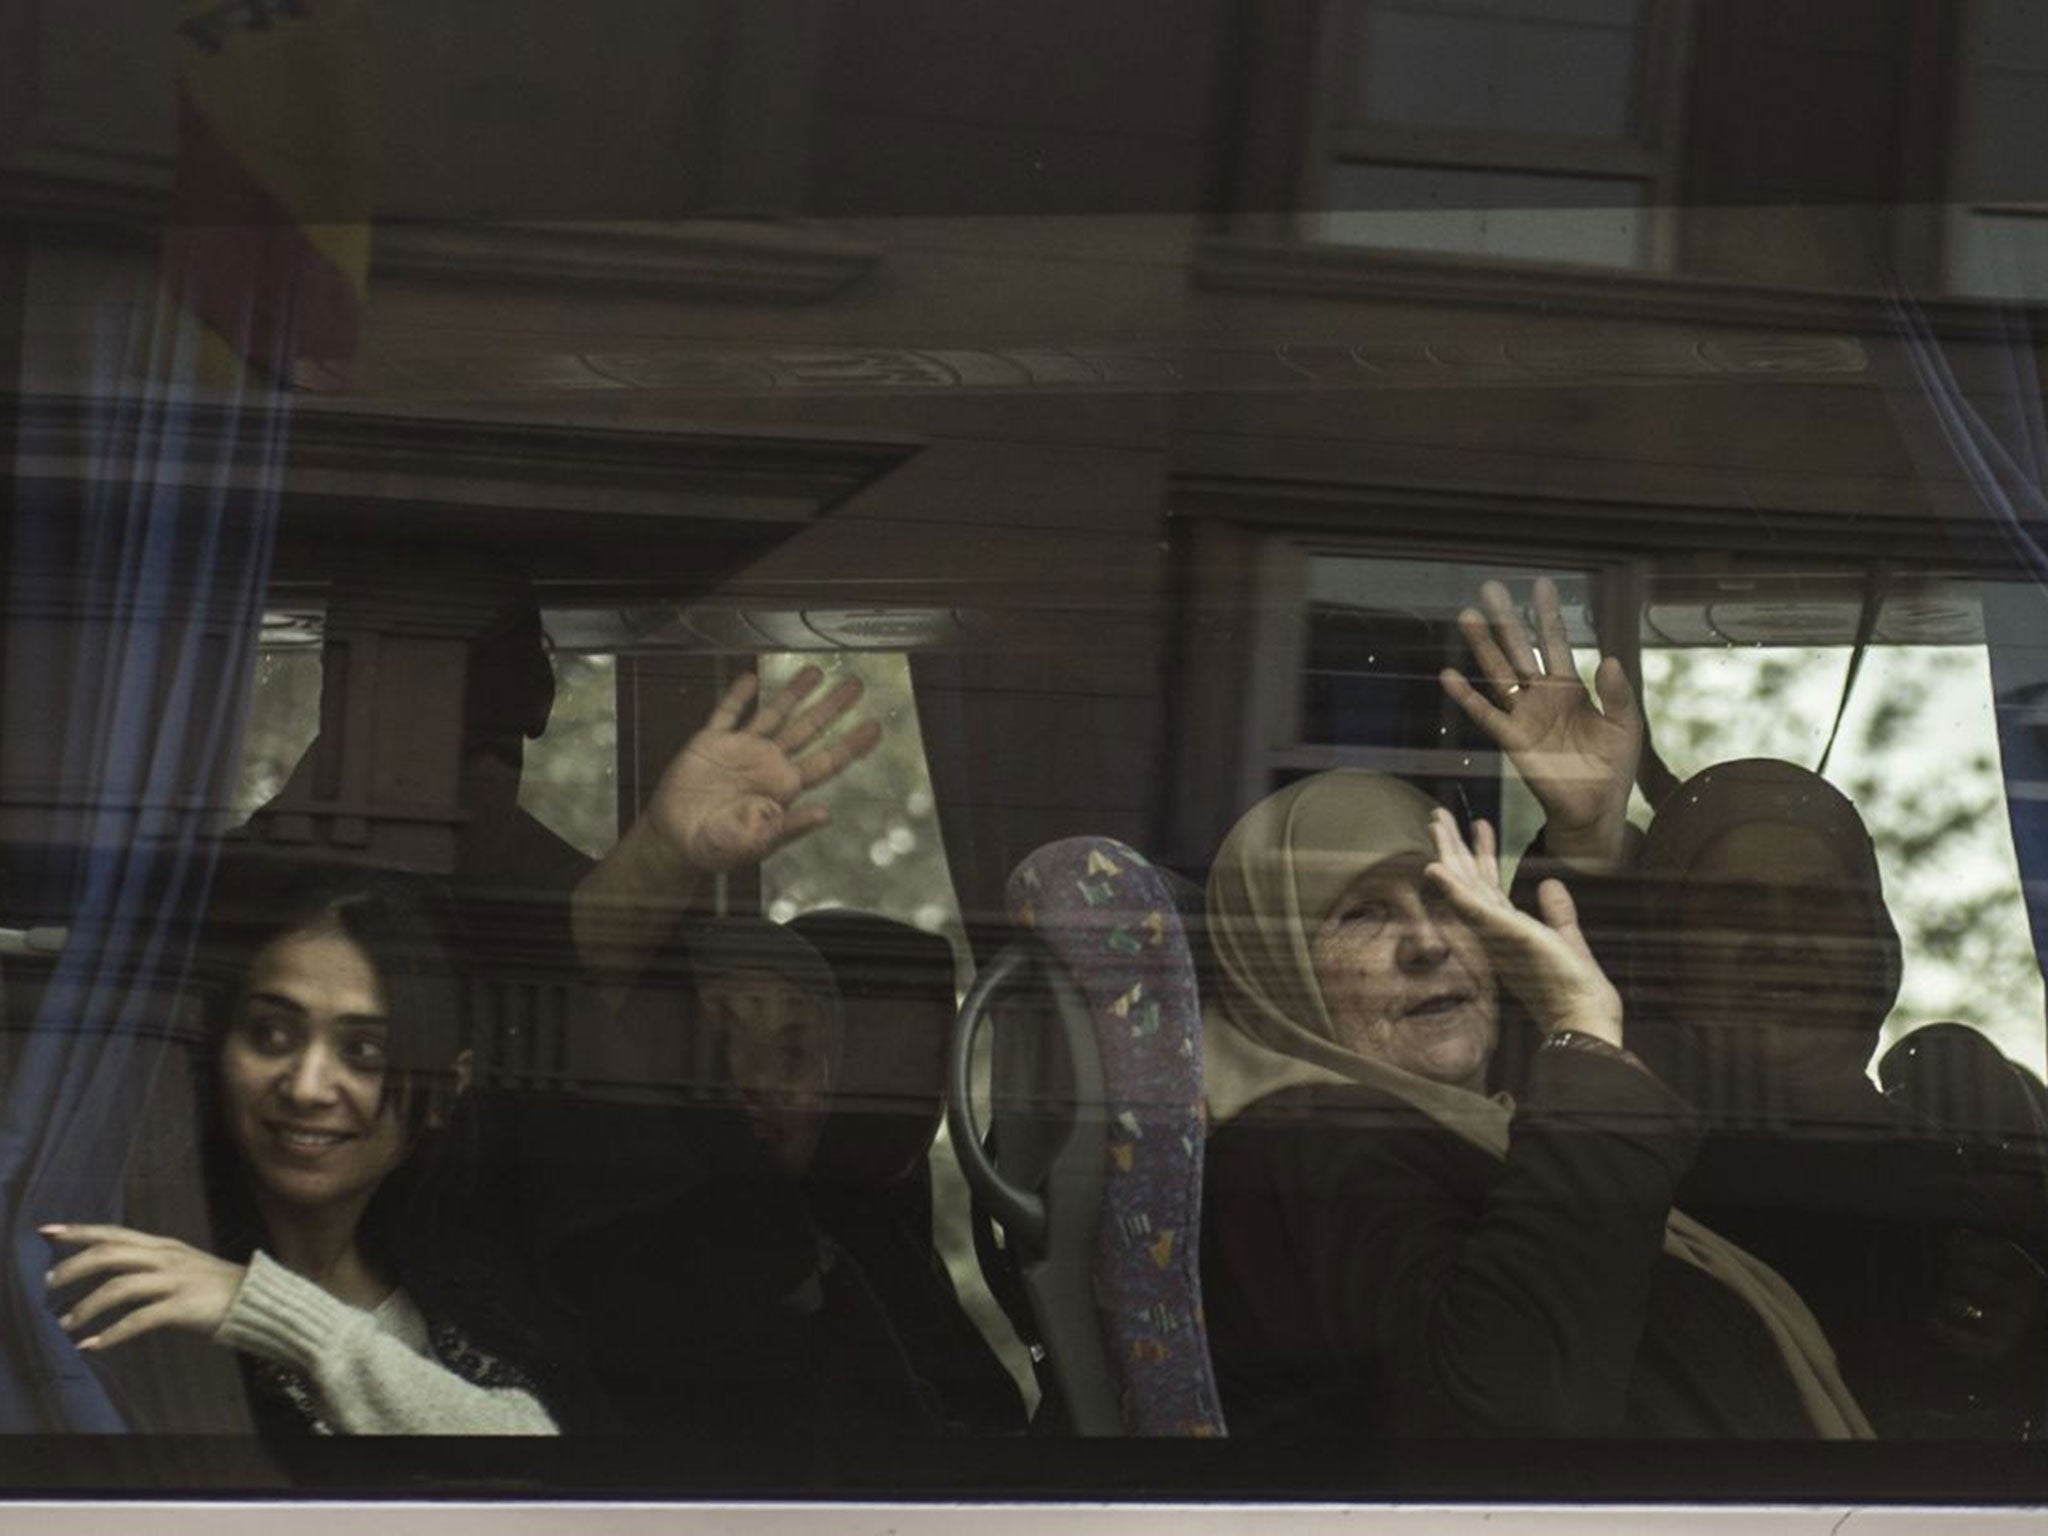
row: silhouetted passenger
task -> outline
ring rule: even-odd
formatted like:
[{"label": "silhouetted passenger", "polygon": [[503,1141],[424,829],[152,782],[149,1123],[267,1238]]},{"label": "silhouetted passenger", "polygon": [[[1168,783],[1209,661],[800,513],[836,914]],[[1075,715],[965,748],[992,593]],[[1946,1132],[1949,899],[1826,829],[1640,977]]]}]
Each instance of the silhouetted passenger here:
[{"label": "silhouetted passenger", "polygon": [[1642,845],[1642,1007],[1665,1023],[1644,1044],[1707,1117],[1711,1131],[1680,1197],[1698,1214],[1786,1273],[1828,1327],[1848,1375],[1887,1434],[2016,1436],[2039,1421],[2041,1276],[2006,1239],[2042,1233],[2040,1164],[2031,1169],[2031,1196],[1997,1207],[1990,1166],[1965,1154],[1958,1126],[1939,1122],[1907,1095],[1881,1093],[1866,1074],[1900,983],[1901,955],[1869,835],[1853,804],[1815,774],[1779,761],[1745,760],[1716,765],[1683,783],[1660,810]]},{"label": "silhouetted passenger", "polygon": [[[859,759],[878,739],[872,723],[814,746],[855,704],[857,683],[809,700],[822,675],[810,667],[756,704],[756,677],[746,673],[664,771],[639,819],[575,893],[577,947],[612,999],[605,1026],[615,1082],[681,1086],[624,1117],[596,1104],[582,1112],[585,1135],[547,1137],[574,1161],[573,1172],[536,1166],[520,1184],[543,1192],[554,1257],[549,1272],[592,1321],[592,1359],[630,1424],[734,1445],[814,1452],[851,1433],[929,1431],[935,1422],[873,1292],[850,1263],[839,1267],[811,1216],[800,1180],[815,1148],[836,1033],[808,994],[780,983],[795,939],[756,921],[705,925],[705,933],[771,933],[785,946],[762,986],[710,990],[703,1004],[778,1010],[777,1025],[745,1040],[740,1068],[757,1090],[750,1101],[730,1091],[724,1047],[704,1005],[673,1006],[675,962],[694,974],[685,939],[695,896],[708,878],[747,866],[827,819],[798,797]],[[803,970],[815,993],[830,997],[831,977],[813,954]],[[595,1246],[619,1259],[597,1269],[582,1260]],[[669,987],[648,989],[651,974],[666,975]]]},{"label": "silhouetted passenger", "polygon": [[1673,1065],[1695,1103],[1718,1123],[1796,1119],[1848,1128],[1892,1121],[1892,1111],[1865,1073],[1901,981],[1901,946],[1883,896],[1874,846],[1849,799],[1819,776],[1783,761],[1751,759],[1716,764],[1683,783],[1658,810],[1638,857],[1644,916],[1642,990],[1660,1015],[1684,1026],[1672,1043]]},{"label": "silhouetted passenger", "polygon": [[1026,1418],[1017,1388],[961,1305],[934,1242],[929,1148],[941,1119],[943,1066],[954,1010],[952,949],[943,939],[891,921],[845,911],[808,914],[785,928],[754,922],[705,925],[691,937],[705,1017],[757,1140],[800,1181],[808,1211],[834,1251],[850,1260],[881,1306],[940,1424],[977,1433],[1022,1430]]},{"label": "silhouetted passenger", "polygon": [[[1684,1105],[1624,1048],[1621,1001],[1587,948],[1562,883],[1542,887],[1540,920],[1512,906],[1500,889],[1490,829],[1480,822],[1472,849],[1420,791],[1382,775],[1345,770],[1314,776],[1266,798],[1237,824],[1217,854],[1207,892],[1218,989],[1205,1021],[1205,1076],[1214,1131],[1205,1178],[1204,1279],[1212,1342],[1232,1433],[1347,1438],[1466,1435],[1849,1437],[1869,1432],[1812,1317],[1781,1279],[1671,1206],[1693,1146]],[[1512,1107],[1482,1091],[1499,1034],[1501,986],[1517,994],[1545,1040]]]},{"label": "silhouetted passenger", "polygon": [[551,1321],[503,1264],[463,1227],[468,1055],[463,1043],[461,1001],[433,904],[419,887],[350,872],[297,879],[280,892],[270,880],[224,883],[208,950],[219,975],[202,1090],[217,1253],[114,1226],[72,1225],[45,1229],[68,1253],[49,1278],[83,1351],[109,1348],[156,1327],[187,1328],[244,1353],[259,1421],[272,1429],[351,1433],[548,1434],[592,1408]]}]

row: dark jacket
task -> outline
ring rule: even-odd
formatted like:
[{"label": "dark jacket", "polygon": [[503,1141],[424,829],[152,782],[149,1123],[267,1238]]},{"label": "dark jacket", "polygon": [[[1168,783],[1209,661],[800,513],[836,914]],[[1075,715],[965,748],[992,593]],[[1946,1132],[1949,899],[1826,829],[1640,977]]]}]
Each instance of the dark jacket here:
[{"label": "dark jacket", "polygon": [[1551,1049],[1536,1058],[1503,1161],[1400,1102],[1366,1086],[1292,1089],[1259,1102],[1211,1139],[1205,1183],[1203,1276],[1212,1343],[1231,1432],[1310,1439],[1501,1435],[1810,1437],[1813,1430],[1780,1354],[1754,1310],[1715,1279],[1662,1251],[1666,1215],[1693,1148],[1682,1102],[1626,1060]]}]

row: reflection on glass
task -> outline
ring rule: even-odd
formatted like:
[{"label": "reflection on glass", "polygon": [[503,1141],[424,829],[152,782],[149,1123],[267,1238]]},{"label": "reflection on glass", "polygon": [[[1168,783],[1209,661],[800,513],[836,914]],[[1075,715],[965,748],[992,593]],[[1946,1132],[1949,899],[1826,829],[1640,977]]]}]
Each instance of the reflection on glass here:
[{"label": "reflection on glass", "polygon": [[[1905,964],[1899,997],[1886,1024],[1879,1050],[1888,1049],[1903,1032],[1935,1020],[1959,1020],[1981,1031],[2008,1056],[2038,1073],[2044,1071],[2042,979],[2032,949],[2004,796],[1986,655],[1982,646],[1879,646],[1869,651],[1827,777],[1854,800],[1875,841],[1887,904],[1901,930]],[[1716,761],[1759,755],[1811,765],[1819,756],[1839,698],[1848,648],[1749,647],[1719,649],[1656,649],[1644,656],[1646,701],[1654,739],[1673,771],[1683,777]]]},{"label": "reflection on glass", "polygon": [[1309,237],[1333,243],[1613,267],[1637,267],[1646,261],[1646,214],[1642,186],[1630,181],[1592,177],[1344,163],[1331,172],[1326,211],[1305,216]]},{"label": "reflection on glass", "polygon": [[1369,0],[1363,5],[1358,118],[1384,122],[1622,138],[1633,132],[1641,22],[1637,0],[1579,0],[1566,6],[1529,0]]}]

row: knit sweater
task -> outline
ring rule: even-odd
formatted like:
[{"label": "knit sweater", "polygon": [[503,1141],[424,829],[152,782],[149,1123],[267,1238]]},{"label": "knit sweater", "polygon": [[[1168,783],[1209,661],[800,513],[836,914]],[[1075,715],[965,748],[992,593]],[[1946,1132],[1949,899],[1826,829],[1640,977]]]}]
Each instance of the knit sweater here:
[{"label": "knit sweater", "polygon": [[398,1289],[372,1312],[348,1305],[259,1251],[254,1255],[229,1310],[213,1336],[217,1342],[301,1373],[313,1383],[320,1423],[333,1432],[353,1434],[557,1434],[555,1422],[531,1393],[517,1388],[480,1386],[434,1359],[427,1321],[405,1291]]}]

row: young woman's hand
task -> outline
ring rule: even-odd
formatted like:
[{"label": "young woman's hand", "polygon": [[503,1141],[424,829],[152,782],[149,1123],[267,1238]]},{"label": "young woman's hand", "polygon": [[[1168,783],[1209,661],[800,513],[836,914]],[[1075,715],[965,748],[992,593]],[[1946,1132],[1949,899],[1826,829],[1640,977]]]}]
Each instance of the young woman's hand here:
[{"label": "young woman's hand", "polygon": [[843,681],[807,709],[798,709],[824,675],[816,666],[805,666],[784,686],[761,700],[742,724],[759,687],[755,673],[745,673],[729,688],[708,721],[665,768],[645,812],[645,817],[689,867],[704,873],[721,873],[751,865],[827,820],[822,807],[794,805],[800,795],[837,775],[872,749],[881,736],[879,723],[866,721],[826,748],[800,755],[854,706],[862,690],[857,678]]},{"label": "young woman's hand", "polygon": [[1493,830],[1485,820],[1476,822],[1473,846],[1468,848],[1448,810],[1434,811],[1430,828],[1438,856],[1425,870],[1485,946],[1502,981],[1518,995],[1544,1035],[1569,1028],[1622,1047],[1622,999],[1594,957],[1579,926],[1575,906],[1567,888],[1557,880],[1544,881],[1537,891],[1541,920],[1515,907],[1501,887]]},{"label": "young woman's hand", "polygon": [[1554,583],[1539,578],[1533,592],[1541,644],[1540,659],[1503,585],[1488,581],[1480,590],[1485,612],[1468,607],[1459,615],[1459,626],[1495,699],[1490,701],[1458,671],[1445,668],[1440,679],[1447,693],[1506,753],[1545,810],[1548,851],[1580,867],[1610,869],[1622,858],[1629,796],[1643,745],[1643,722],[1636,698],[1617,659],[1603,658],[1596,673],[1597,706],[1574,667]]},{"label": "young woman's hand", "polygon": [[102,1350],[162,1327],[180,1327],[211,1337],[227,1316],[246,1269],[178,1241],[117,1226],[101,1225],[48,1225],[39,1229],[46,1238],[76,1249],[46,1274],[46,1287],[53,1291],[105,1276],[58,1320],[74,1337],[111,1311],[130,1309],[107,1327],[78,1339],[80,1350]]}]

